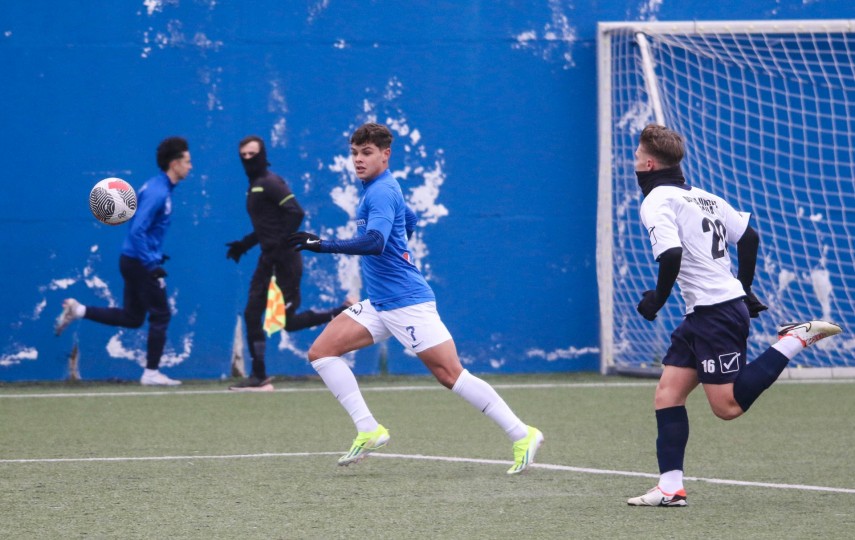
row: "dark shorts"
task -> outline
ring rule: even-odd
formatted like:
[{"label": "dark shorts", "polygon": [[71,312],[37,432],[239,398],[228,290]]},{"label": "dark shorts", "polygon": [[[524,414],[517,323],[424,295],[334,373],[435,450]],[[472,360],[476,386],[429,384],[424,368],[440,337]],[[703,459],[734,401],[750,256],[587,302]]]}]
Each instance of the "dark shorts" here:
[{"label": "dark shorts", "polygon": [[693,312],[687,316],[671,335],[671,344],[663,360],[663,364],[696,369],[699,381],[706,384],[726,384],[734,381],[745,366],[750,321],[747,307],[742,298],[711,306],[696,306]]}]

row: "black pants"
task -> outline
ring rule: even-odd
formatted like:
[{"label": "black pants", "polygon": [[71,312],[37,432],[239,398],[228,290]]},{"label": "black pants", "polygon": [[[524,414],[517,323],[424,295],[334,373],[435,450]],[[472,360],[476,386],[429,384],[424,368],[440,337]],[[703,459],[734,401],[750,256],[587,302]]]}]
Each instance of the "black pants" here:
[{"label": "black pants", "polygon": [[171,316],[165,288],[158,279],[153,278],[139,259],[122,255],[119,260],[119,268],[124,281],[123,306],[119,308],[91,307],[87,305],[84,318],[108,325],[130,328],[140,328],[144,322],[147,313],[149,317],[149,326],[147,346],[147,369],[158,369],[166,340],[166,332]]},{"label": "black pants", "polygon": [[318,312],[307,310],[297,314],[301,301],[300,284],[303,270],[301,253],[283,249],[274,252],[262,253],[259,258],[256,269],[251,280],[247,303],[244,314],[248,346],[253,362],[252,374],[260,378],[266,378],[264,356],[266,339],[264,334],[263,325],[270,279],[275,275],[278,286],[281,290],[286,308],[286,322],[285,331],[292,332],[320,325],[328,322],[342,311],[343,306],[332,310]]}]

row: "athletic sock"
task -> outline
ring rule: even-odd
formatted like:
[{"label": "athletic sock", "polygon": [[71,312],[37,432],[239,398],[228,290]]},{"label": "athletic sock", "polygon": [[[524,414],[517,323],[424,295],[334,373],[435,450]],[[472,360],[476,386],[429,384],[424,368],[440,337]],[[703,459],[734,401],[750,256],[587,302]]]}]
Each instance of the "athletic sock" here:
[{"label": "athletic sock", "polygon": [[351,369],[341,357],[325,357],[312,362],[312,366],[332,393],[345,409],[352,419],[358,432],[370,432],[377,429],[378,424],[368,408],[360,391],[355,377]]},{"label": "athletic sock", "polygon": [[84,318],[86,313],[86,306],[78,303],[72,310],[76,318]]},{"label": "athletic sock", "polygon": [[775,382],[789,361],[789,357],[773,345],[752,362],[748,363],[734,382],[733,389],[734,398],[744,412],[748,410],[755,400],[768,388]]},{"label": "athletic sock", "polygon": [[658,486],[664,493],[671,495],[684,488],[683,483],[683,470],[671,470],[673,471],[668,471],[661,474]]},{"label": "athletic sock", "polygon": [[804,345],[801,340],[794,336],[785,336],[770,347],[775,349],[784,355],[790,360],[804,349]]},{"label": "athletic sock", "polygon": [[503,429],[511,441],[517,441],[527,436],[529,427],[519,419],[489,383],[473,375],[464,369],[453,386],[452,391],[460,396],[495,422]]},{"label": "athletic sock", "polygon": [[685,451],[689,435],[689,424],[687,412],[685,406],[677,406],[660,409],[655,411],[657,423],[658,436],[656,441],[657,453],[660,474],[672,471],[682,471]]}]

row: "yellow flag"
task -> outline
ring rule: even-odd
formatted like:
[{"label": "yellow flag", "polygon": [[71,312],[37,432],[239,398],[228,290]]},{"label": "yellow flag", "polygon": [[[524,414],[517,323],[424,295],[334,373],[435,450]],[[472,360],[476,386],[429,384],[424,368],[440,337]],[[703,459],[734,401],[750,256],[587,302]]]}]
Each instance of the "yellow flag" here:
[{"label": "yellow flag", "polygon": [[277,284],[275,276],[272,275],[268,290],[267,303],[264,320],[264,329],[268,337],[285,328],[286,321],[286,317],[284,301],[282,293]]}]

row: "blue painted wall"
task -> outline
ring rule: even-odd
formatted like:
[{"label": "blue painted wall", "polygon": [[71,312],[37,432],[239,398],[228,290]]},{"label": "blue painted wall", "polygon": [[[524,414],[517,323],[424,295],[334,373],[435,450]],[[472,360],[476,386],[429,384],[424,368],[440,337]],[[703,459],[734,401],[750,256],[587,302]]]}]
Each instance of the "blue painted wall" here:
[{"label": "blue painted wall", "polygon": [[[213,378],[229,375],[235,320],[242,311],[256,251],[238,265],[226,260],[224,244],[251,230],[244,208],[245,179],[237,157],[236,141],[252,132],[266,137],[272,168],[287,178],[307,212],[306,228],[331,236],[347,224],[355,181],[347,174],[348,134],[364,120],[390,123],[397,135],[391,163],[411,204],[424,217],[413,247],[438,296],[440,312],[453,334],[464,362],[473,372],[518,372],[596,370],[599,364],[595,255],[596,169],[596,23],[600,20],[773,19],[854,17],[849,2],[780,0],[710,2],[696,7],[670,0],[624,1],[404,2],[149,0],[134,2],[4,2],[0,7],[0,144],[4,173],[0,212],[0,244],[4,289],[0,310],[0,381],[66,379],[69,353],[77,342],[80,374],[86,379],[137,379],[144,354],[145,330],[120,331],[86,321],[74,324],[61,338],[52,336],[53,321],[65,296],[96,304],[120,303],[123,284],[116,264],[125,228],[100,225],[88,212],[89,188],[100,178],[119,175],[138,187],[156,172],[154,149],[163,136],[184,135],[190,142],[195,171],[174,193],[173,224],[166,241],[168,286],[174,309],[164,365],[177,378]],[[303,307],[329,307],[358,290],[352,260],[307,254]],[[306,331],[270,340],[270,373],[296,375],[311,373],[304,355],[318,331]],[[365,350],[355,357],[357,373],[376,373],[385,354],[390,373],[426,373],[420,362],[394,343]]]}]

